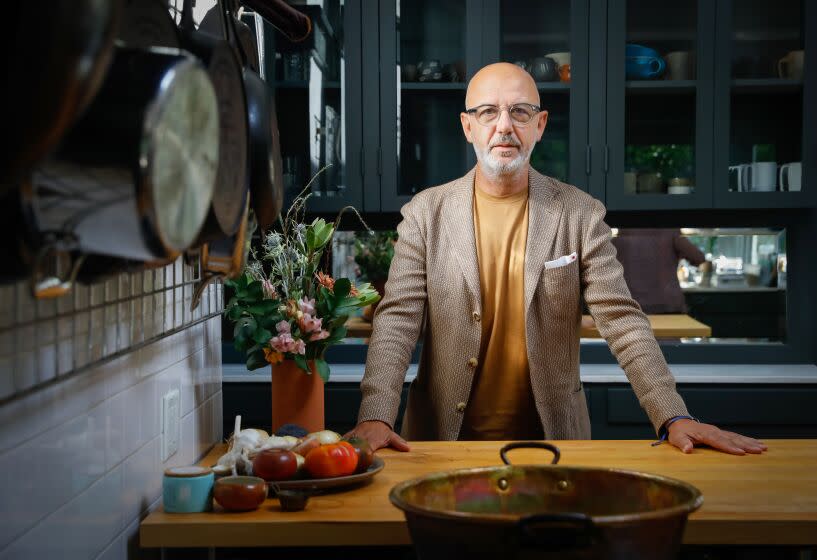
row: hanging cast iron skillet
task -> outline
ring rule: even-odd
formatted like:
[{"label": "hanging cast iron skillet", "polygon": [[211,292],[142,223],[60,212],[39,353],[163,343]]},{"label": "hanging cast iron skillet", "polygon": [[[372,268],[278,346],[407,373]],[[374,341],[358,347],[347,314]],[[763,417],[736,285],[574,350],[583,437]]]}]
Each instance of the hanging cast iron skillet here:
[{"label": "hanging cast iron skillet", "polygon": [[195,30],[192,9],[192,0],[184,0],[180,28],[182,46],[197,57],[204,63],[214,87],[219,109],[219,156],[215,191],[209,212],[195,245],[235,234],[241,224],[245,203],[248,196],[248,156],[247,151],[248,137],[245,94],[243,89],[242,68],[231,45],[225,39]]},{"label": "hanging cast iron skillet", "polygon": [[[23,205],[30,231],[36,232],[35,247],[62,253],[72,251],[144,261],[173,259],[193,242],[201,227],[212,199],[218,156],[218,108],[214,90],[206,71],[196,59],[182,51],[162,48],[140,49],[119,47],[101,91],[83,117],[64,138],[55,154],[38,167],[29,186],[23,190]],[[64,281],[45,293],[49,296],[70,288],[70,282]],[[42,257],[33,262],[33,278],[38,278]]]},{"label": "hanging cast iron skillet", "polygon": [[46,5],[36,2],[14,2],[6,21],[10,23],[11,47],[7,53],[9,86],[4,88],[7,97],[2,109],[3,133],[11,142],[0,153],[0,194],[18,186],[35,165],[55,147],[65,132],[92,100],[102,83],[113,55],[113,43],[123,11],[123,0],[53,0]]},{"label": "hanging cast iron skillet", "polygon": [[247,113],[250,137],[250,182],[252,207],[260,228],[266,230],[273,224],[280,212],[283,201],[283,188],[281,167],[280,144],[274,141],[278,138],[276,125],[274,133],[272,127],[276,123],[271,95],[265,83],[258,73],[252,70],[249,66],[253,56],[245,51],[244,47],[238,39],[238,26],[243,25],[228,9],[225,2],[225,20],[232,31],[231,38],[238,49],[244,66],[244,85],[247,98]]}]

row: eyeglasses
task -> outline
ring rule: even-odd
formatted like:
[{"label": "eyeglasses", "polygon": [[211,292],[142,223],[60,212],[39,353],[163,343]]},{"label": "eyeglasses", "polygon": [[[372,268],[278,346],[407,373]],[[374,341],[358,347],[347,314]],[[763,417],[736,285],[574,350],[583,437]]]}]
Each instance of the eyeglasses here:
[{"label": "eyeglasses", "polygon": [[[517,125],[525,125],[529,123],[535,115],[542,111],[539,106],[526,103],[518,103],[506,107],[510,117]],[[495,105],[485,104],[470,109],[466,109],[466,113],[474,115],[480,124],[486,126],[494,124],[500,117],[503,108]]]}]

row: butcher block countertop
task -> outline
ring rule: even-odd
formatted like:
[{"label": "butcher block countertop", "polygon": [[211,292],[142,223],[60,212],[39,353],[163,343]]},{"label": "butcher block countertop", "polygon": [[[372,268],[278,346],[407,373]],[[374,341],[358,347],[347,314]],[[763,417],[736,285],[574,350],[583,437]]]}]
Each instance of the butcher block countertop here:
[{"label": "butcher block countertop", "polygon": [[[647,316],[650,321],[655,338],[678,338],[707,337],[711,336],[711,327],[685,314],[656,314]],[[347,337],[362,338],[370,338],[372,330],[372,323],[366,321],[360,317],[352,317],[346,322],[347,332]],[[580,332],[580,338],[602,338],[591,316],[583,315]]]},{"label": "butcher block countertop", "polygon": [[[684,544],[738,544],[817,545],[817,440],[765,440],[770,450],[762,455],[731,456],[707,449],[697,449],[687,456],[666,443],[652,448],[650,442],[637,440],[609,441],[555,441],[562,453],[560,464],[631,469],[677,478],[697,486],[705,496],[702,508],[690,516],[684,537]],[[257,511],[244,513],[224,513],[217,504],[213,513],[187,514],[166,514],[160,509],[150,514],[140,525],[140,544],[144,547],[195,547],[393,545],[409,544],[410,540],[403,513],[388,500],[389,491],[398,482],[432,472],[460,468],[501,465],[498,452],[504,442],[412,442],[412,451],[406,454],[384,449],[377,453],[385,460],[385,468],[365,486],[310,498],[305,511],[281,513],[277,499],[267,499]],[[515,464],[535,464],[550,461],[550,453],[538,450],[515,450],[509,454]],[[213,465],[226,448],[222,444],[217,446],[200,462],[204,465]]]}]

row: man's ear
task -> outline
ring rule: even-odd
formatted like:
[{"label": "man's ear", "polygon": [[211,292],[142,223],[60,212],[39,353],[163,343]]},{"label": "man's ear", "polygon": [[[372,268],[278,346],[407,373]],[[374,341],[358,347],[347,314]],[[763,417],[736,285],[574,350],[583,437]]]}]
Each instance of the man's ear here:
[{"label": "man's ear", "polygon": [[537,134],[537,142],[541,140],[542,137],[547,124],[548,116],[548,111],[541,111],[539,115],[539,120],[537,126],[538,131]]},{"label": "man's ear", "polygon": [[471,126],[471,121],[468,114],[462,111],[460,114],[462,128],[467,141],[470,143],[473,143],[472,133]]}]

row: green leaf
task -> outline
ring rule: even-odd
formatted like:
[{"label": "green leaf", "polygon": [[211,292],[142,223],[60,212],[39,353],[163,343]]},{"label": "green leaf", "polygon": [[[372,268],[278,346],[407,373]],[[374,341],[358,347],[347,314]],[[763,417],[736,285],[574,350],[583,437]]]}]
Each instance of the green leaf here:
[{"label": "green leaf", "polygon": [[277,311],[279,304],[279,302],[275,300],[271,300],[267,299],[252,305],[247,308],[248,312],[249,312],[255,315],[261,315],[263,316],[268,315]]},{"label": "green leaf", "polygon": [[229,308],[227,314],[228,318],[232,321],[237,321],[241,317],[242,311],[241,307],[237,305],[233,305],[233,306]]},{"label": "green leaf", "polygon": [[263,287],[261,282],[256,280],[252,282],[247,286],[246,291],[247,295],[245,299],[259,300],[263,300]]},{"label": "green leaf", "polygon": [[271,332],[263,328],[258,328],[255,332],[252,337],[255,342],[262,344],[268,342],[273,336]]},{"label": "green leaf", "polygon": [[269,365],[264,356],[263,351],[250,353],[246,362],[246,366],[248,370],[252,371]]},{"label": "green leaf", "polygon": [[315,362],[317,372],[320,376],[324,383],[328,382],[330,371],[328,363],[323,359],[316,359]]},{"label": "green leaf", "polygon": [[341,278],[336,280],[334,286],[334,298],[336,303],[343,301],[347,297],[351,290],[351,281],[347,278]]},{"label": "green leaf", "polygon": [[299,354],[295,354],[294,360],[297,366],[306,372],[311,374],[305,357]]}]

